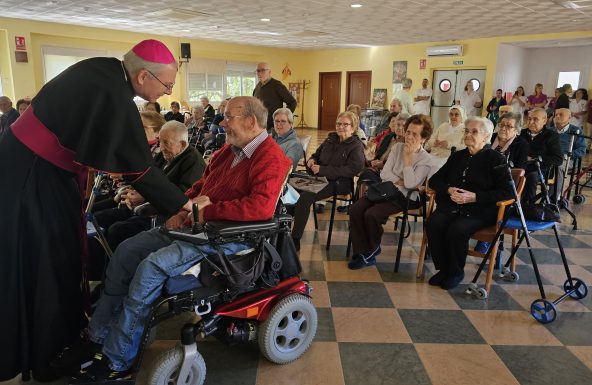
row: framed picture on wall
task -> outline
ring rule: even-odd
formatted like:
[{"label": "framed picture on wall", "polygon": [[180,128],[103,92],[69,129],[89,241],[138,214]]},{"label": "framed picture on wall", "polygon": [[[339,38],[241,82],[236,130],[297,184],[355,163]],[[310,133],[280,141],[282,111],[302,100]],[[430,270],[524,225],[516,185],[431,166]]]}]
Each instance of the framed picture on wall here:
[{"label": "framed picture on wall", "polygon": [[401,84],[403,79],[407,77],[407,66],[408,62],[406,61],[393,61],[393,84]]},{"label": "framed picture on wall", "polygon": [[299,103],[300,105],[300,83],[289,83],[289,87],[288,89],[291,95],[296,99],[298,105]]},{"label": "framed picture on wall", "polygon": [[376,89],[376,87],[373,91],[371,104],[371,108],[378,109],[384,109],[387,95],[387,89]]}]

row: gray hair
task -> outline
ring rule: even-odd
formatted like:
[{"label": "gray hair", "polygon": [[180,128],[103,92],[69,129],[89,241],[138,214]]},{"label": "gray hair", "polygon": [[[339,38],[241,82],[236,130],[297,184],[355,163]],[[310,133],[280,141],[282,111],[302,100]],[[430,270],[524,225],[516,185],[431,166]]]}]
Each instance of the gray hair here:
[{"label": "gray hair", "polygon": [[502,119],[505,119],[514,120],[516,125],[516,131],[520,130],[519,129],[522,124],[522,114],[510,112],[503,114],[500,118],[500,123]]},{"label": "gray hair", "polygon": [[411,88],[412,84],[413,84],[412,79],[408,78],[404,78],[403,80],[402,78],[402,84],[403,88]]},{"label": "gray hair", "polygon": [[209,101],[208,97],[204,95],[205,96],[200,96],[199,100],[200,99],[201,100],[205,100],[208,104],[209,102]]},{"label": "gray hair", "polygon": [[294,121],[294,117],[292,112],[290,109],[283,107],[274,111],[273,116],[274,120],[276,118],[274,117],[278,114],[286,115],[290,125],[292,125]]},{"label": "gray hair", "polygon": [[252,97],[247,96],[245,97],[239,97],[244,100],[243,113],[244,116],[253,116],[256,118],[258,126],[265,129],[267,128],[267,123],[268,111],[266,107],[262,103],[258,98]]},{"label": "gray hair", "polygon": [[205,112],[204,107],[200,105],[197,105],[192,107],[192,112],[195,112],[197,109],[197,111],[201,111],[203,113]]},{"label": "gray hair", "polygon": [[137,74],[140,70],[145,69],[155,74],[157,74],[161,72],[165,69],[172,65],[177,69],[178,69],[177,63],[175,62],[168,64],[157,63],[149,62],[141,58],[137,55],[131,50],[125,54],[123,58],[123,62],[124,66],[131,76]]},{"label": "gray hair", "polygon": [[483,117],[473,116],[468,118],[467,118],[464,123],[465,128],[467,127],[469,123],[474,122],[478,122],[480,126],[479,128],[482,133],[486,135],[487,139],[486,138],[486,142],[489,142],[493,133],[494,127],[492,122],[488,119]]},{"label": "gray hair", "polygon": [[175,135],[175,137],[179,142],[184,141],[187,145],[189,141],[188,136],[188,131],[186,126],[182,123],[175,120],[172,120],[165,123],[160,130],[160,136],[164,132],[168,131],[172,131]]},{"label": "gray hair", "polygon": [[400,112],[396,117],[396,121],[402,120],[405,121],[411,116],[410,114],[405,112]]}]

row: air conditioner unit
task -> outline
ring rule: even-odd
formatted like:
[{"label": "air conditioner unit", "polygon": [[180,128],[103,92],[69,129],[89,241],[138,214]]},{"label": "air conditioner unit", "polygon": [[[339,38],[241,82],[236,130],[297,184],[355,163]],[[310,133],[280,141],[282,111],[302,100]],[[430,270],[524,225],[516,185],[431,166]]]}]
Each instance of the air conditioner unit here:
[{"label": "air conditioner unit", "polygon": [[426,52],[427,56],[462,56],[463,52],[463,45],[451,45],[449,46],[439,46],[427,47]]}]

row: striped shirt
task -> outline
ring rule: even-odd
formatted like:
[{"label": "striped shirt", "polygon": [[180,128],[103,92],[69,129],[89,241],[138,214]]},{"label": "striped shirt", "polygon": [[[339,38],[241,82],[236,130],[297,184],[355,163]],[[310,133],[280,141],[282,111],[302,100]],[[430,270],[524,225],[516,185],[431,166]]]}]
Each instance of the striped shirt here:
[{"label": "striped shirt", "polygon": [[244,147],[242,149],[235,146],[230,146],[235,156],[231,165],[231,169],[238,164],[246,158],[250,159],[255,151],[261,143],[263,143],[268,136],[267,130],[263,130],[263,131]]}]

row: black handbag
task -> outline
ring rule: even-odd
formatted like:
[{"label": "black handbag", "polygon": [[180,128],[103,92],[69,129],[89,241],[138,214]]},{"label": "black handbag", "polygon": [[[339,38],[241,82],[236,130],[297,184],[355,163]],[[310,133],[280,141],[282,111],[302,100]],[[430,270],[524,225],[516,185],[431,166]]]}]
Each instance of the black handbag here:
[{"label": "black handbag", "polygon": [[559,207],[555,204],[543,202],[534,204],[530,204],[526,205],[523,209],[524,217],[529,220],[537,221],[542,222],[561,222]]},{"label": "black handbag", "polygon": [[405,199],[404,195],[401,192],[392,182],[388,181],[373,184],[369,186],[367,192],[366,196],[368,200],[374,203],[379,203],[389,201],[400,201]]}]

